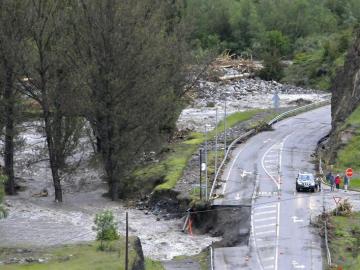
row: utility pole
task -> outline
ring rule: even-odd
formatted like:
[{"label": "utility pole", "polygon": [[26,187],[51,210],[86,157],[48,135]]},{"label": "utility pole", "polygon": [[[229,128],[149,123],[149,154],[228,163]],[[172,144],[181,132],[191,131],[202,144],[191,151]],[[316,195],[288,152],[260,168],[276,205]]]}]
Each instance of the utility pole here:
[{"label": "utility pole", "polygon": [[218,132],[217,128],[218,116],[218,108],[216,107],[215,124],[215,166],[214,164],[215,170],[215,176],[216,174],[217,170],[217,166],[218,152],[217,154],[218,146]]},{"label": "utility pole", "polygon": [[224,116],[224,156],[226,156],[227,146],[227,137],[226,126],[227,110],[227,98],[225,95],[225,101]]},{"label": "utility pole", "polygon": [[208,156],[207,151],[208,153],[207,144],[208,137],[207,126],[208,126],[206,123],[205,128],[205,199],[207,202],[208,198],[208,171],[207,167],[208,163]]},{"label": "utility pole", "polygon": [[126,240],[125,255],[125,270],[128,270],[128,254],[129,250],[128,243],[128,212],[126,212]]},{"label": "utility pole", "polygon": [[202,200],[202,149],[200,149],[200,154],[199,152],[200,158],[200,165],[199,163],[200,167],[199,165],[200,169],[200,176],[199,180],[200,186],[200,200]]}]

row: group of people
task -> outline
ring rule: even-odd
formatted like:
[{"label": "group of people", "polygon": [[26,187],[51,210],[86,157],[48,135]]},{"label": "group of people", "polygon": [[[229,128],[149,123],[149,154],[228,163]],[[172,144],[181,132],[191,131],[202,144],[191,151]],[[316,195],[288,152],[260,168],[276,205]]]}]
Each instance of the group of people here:
[{"label": "group of people", "polygon": [[[331,191],[334,191],[334,188],[339,189],[340,187],[341,182],[342,184],[342,179],[338,173],[335,177],[332,173],[333,172],[329,172],[326,176],[326,179],[329,184],[331,188]],[[345,191],[347,191],[349,184],[349,177],[346,175],[344,175],[343,179],[344,187]]]}]

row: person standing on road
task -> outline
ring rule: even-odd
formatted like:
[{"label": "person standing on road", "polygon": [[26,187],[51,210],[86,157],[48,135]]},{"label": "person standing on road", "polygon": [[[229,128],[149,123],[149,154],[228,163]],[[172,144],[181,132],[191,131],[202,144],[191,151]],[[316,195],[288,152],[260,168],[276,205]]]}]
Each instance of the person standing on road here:
[{"label": "person standing on road", "polygon": [[339,189],[340,187],[341,179],[339,174],[338,173],[335,179],[336,189]]},{"label": "person standing on road", "polygon": [[349,182],[349,178],[346,174],[344,177],[344,188],[346,192],[348,189]]},{"label": "person standing on road", "polygon": [[327,183],[328,183],[332,182],[330,181],[332,176],[332,172],[331,171],[327,173],[326,177]]},{"label": "person standing on road", "polygon": [[317,177],[316,181],[317,179],[317,186],[319,193],[321,190],[321,184],[322,180],[321,177]]},{"label": "person standing on road", "polygon": [[334,191],[335,179],[335,177],[330,173],[329,179],[329,183],[331,188],[331,191]]}]

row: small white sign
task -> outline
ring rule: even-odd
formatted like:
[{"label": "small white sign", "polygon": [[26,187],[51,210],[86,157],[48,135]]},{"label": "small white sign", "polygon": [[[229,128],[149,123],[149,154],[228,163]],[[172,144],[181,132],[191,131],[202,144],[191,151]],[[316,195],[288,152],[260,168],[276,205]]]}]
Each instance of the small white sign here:
[{"label": "small white sign", "polygon": [[206,170],[206,163],[202,163],[201,166],[201,170],[204,171]]}]

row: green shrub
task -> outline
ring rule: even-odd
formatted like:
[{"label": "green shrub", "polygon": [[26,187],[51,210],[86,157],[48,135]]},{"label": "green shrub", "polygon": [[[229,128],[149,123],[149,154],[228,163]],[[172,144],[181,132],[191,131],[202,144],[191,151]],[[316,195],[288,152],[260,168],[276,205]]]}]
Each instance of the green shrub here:
[{"label": "green shrub", "polygon": [[7,214],[7,213],[3,206],[2,205],[3,200],[4,196],[4,186],[6,179],[6,177],[1,175],[0,176],[0,219],[5,218]]},{"label": "green shrub", "polygon": [[104,212],[98,214],[97,213],[94,221],[95,225],[93,228],[97,233],[97,235],[96,239],[100,241],[100,245],[99,249],[101,250],[105,250],[104,240],[105,241],[107,242],[115,240],[119,238],[116,227],[116,222],[115,222],[113,213],[109,210],[105,210]]}]

